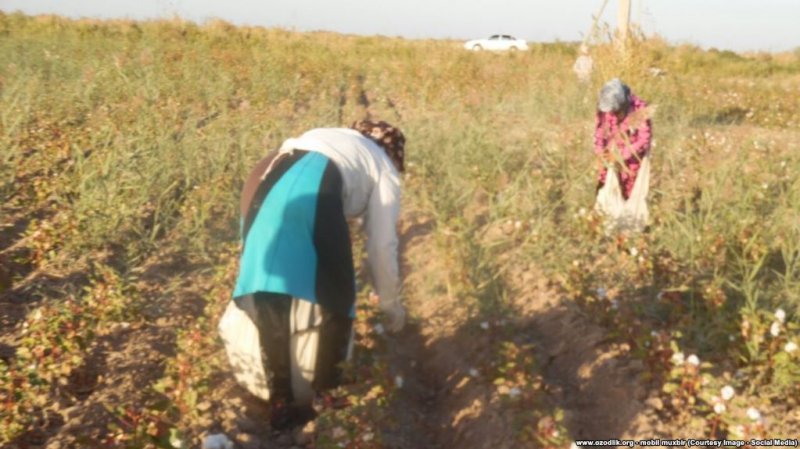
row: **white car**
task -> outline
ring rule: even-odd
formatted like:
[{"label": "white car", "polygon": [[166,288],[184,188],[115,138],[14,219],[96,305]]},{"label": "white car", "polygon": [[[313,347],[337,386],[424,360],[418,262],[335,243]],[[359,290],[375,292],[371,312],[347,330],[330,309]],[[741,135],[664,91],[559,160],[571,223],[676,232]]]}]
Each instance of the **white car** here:
[{"label": "white car", "polygon": [[515,38],[509,35],[498,35],[491,35],[488,39],[478,39],[467,41],[464,45],[465,49],[476,51],[484,50],[507,51],[528,50],[528,46],[525,40]]}]

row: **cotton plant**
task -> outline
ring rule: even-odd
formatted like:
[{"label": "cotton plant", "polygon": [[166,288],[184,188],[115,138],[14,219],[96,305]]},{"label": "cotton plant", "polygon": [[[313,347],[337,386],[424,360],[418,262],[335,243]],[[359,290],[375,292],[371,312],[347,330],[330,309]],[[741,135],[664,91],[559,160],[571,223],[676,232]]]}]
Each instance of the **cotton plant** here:
[{"label": "cotton plant", "polygon": [[709,428],[710,438],[720,438],[726,434],[729,438],[740,439],[763,437],[767,426],[767,414],[761,406],[759,401],[744,390],[734,387],[741,379],[726,373],[718,378],[714,378],[703,390],[701,394],[704,404],[698,409],[705,413],[705,418]]},{"label": "cotton plant", "polygon": [[[727,435],[729,439],[744,440],[755,438],[764,438],[766,434],[766,426],[767,420],[764,413],[757,407],[752,405],[747,407],[739,407],[734,414],[732,410],[725,416],[722,424],[726,425]],[[711,437],[717,437],[713,432]]]},{"label": "cotton plant", "polygon": [[[715,384],[719,390],[709,392],[705,397],[707,418],[714,433],[725,433],[732,438],[755,438],[764,435],[769,423],[768,410],[756,404],[775,396],[796,396],[800,382],[800,353],[798,345],[798,327],[782,307],[771,310],[761,310],[742,319],[741,326],[742,339],[751,357],[747,358],[748,363],[740,367],[733,377],[726,375],[724,385]],[[734,388],[738,385],[749,385],[748,389]]]},{"label": "cotton plant", "polygon": [[797,394],[796,388],[800,381],[800,354],[798,347],[800,328],[789,316],[785,310],[779,307],[771,311],[763,310],[742,320],[742,336],[745,342],[749,362],[746,369],[754,379],[765,379],[766,383],[761,386],[760,390],[765,394],[772,394],[793,396]]},{"label": "cotton plant", "polygon": [[700,400],[703,387],[709,383],[709,376],[701,371],[711,367],[710,363],[702,362],[699,356],[693,353],[686,355],[678,346],[674,340],[670,342],[672,353],[669,362],[671,366],[662,390],[667,396],[668,402],[676,412],[681,413],[688,412],[687,406],[694,406]]},{"label": "cotton plant", "polygon": [[718,388],[710,385],[705,390],[703,396],[704,400],[707,405],[707,411],[706,418],[710,426],[710,434],[712,438],[717,438],[724,433],[729,430],[731,426],[735,424],[735,418],[732,412],[739,408],[736,390],[731,384],[727,383]]},{"label": "cotton plant", "polygon": [[752,406],[747,408],[745,412],[749,423],[745,425],[745,429],[749,432],[749,434],[755,437],[764,437],[765,433],[765,425],[766,421],[761,411],[757,408]]},{"label": "cotton plant", "polygon": [[774,338],[779,337],[783,329],[785,323],[786,315],[785,311],[781,308],[777,308],[774,313],[774,319],[771,324],[769,330],[769,334]]},{"label": "cotton plant", "polygon": [[774,340],[770,342],[769,351],[770,357],[769,361],[773,376],[773,384],[791,395],[798,392],[792,393],[792,389],[798,390],[796,385],[800,385],[800,352],[798,346],[800,331],[795,323],[787,321],[785,312],[778,308],[775,312],[775,320],[771,326],[770,333]]}]

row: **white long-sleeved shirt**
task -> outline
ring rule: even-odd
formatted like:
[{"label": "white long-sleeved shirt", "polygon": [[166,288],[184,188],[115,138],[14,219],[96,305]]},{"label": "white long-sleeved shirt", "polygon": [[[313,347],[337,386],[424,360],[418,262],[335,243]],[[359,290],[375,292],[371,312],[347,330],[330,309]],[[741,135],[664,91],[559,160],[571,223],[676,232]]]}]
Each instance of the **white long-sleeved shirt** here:
[{"label": "white long-sleeved shirt", "polygon": [[289,152],[294,149],[318,152],[329,158],[339,169],[343,179],[343,202],[345,215],[349,218],[363,217],[367,240],[367,253],[369,267],[377,293],[383,306],[393,306],[399,301],[400,285],[398,259],[398,240],[396,227],[400,211],[401,186],[399,173],[384,150],[376,143],[355,130],[344,128],[319,128],[310,130],[297,138],[289,138],[281,145],[280,152]]}]

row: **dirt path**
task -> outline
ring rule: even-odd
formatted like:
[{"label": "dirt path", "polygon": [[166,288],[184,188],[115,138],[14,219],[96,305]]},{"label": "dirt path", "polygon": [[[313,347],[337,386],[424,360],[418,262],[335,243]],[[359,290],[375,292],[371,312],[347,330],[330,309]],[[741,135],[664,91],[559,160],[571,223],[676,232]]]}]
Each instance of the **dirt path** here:
[{"label": "dirt path", "polygon": [[[398,429],[386,433],[388,446],[394,448],[514,448],[514,410],[503,405],[491,380],[483,375],[497,355],[491,353],[499,336],[492,319],[477,313],[448,292],[448,270],[433,241],[434,224],[423,216],[406,215],[402,232],[407,306],[417,322],[390,343],[390,367],[405,380],[393,409],[399,422]],[[543,375],[549,405],[565,410],[565,424],[572,438],[626,438],[665,435],[652,406],[645,403],[650,391],[640,380],[643,366],[630,357],[625,347],[611,343],[606,337],[607,331],[590,320],[574,305],[560,301],[543,276],[530,269],[506,279],[513,294],[512,308],[503,335],[512,335],[515,341],[534,344],[538,370]]]},{"label": "dirt path", "polygon": [[397,375],[403,377],[403,385],[392,408],[398,422],[397,428],[384,433],[388,447],[401,449],[422,448],[468,448],[505,447],[510,435],[510,417],[497,400],[495,389],[479,372],[481,365],[489,356],[493,335],[481,329],[479,317],[473,315],[468,306],[450,294],[448,284],[453,273],[434,241],[434,223],[423,215],[411,213],[406,215],[401,231],[403,267],[406,274],[406,304],[413,319],[404,332],[390,341],[389,350],[390,365]]},{"label": "dirt path", "polygon": [[566,424],[573,439],[648,438],[665,434],[649,398],[654,392],[640,379],[645,367],[629,355],[627,346],[613,343],[608,336],[608,330],[594,323],[573,303],[560,299],[548,285],[544,277],[530,271],[522,274],[512,282],[521,287],[513,304],[519,315],[515,325],[528,334],[535,344],[551,401],[566,412]]}]

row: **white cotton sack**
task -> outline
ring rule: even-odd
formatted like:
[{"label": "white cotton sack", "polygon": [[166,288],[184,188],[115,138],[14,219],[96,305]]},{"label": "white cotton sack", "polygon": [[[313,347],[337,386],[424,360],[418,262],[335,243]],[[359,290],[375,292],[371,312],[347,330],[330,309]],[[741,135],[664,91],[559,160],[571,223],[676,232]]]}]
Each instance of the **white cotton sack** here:
[{"label": "white cotton sack", "polygon": [[607,234],[623,231],[641,232],[646,226],[649,220],[649,211],[647,205],[647,196],[649,191],[650,169],[650,156],[645,156],[641,161],[641,165],[630,196],[627,200],[623,198],[616,171],[613,166],[608,167],[605,184],[598,192],[596,200],[595,209],[605,217],[605,225]]}]

